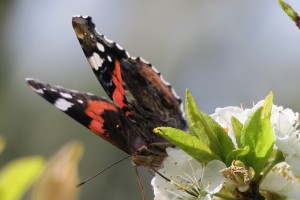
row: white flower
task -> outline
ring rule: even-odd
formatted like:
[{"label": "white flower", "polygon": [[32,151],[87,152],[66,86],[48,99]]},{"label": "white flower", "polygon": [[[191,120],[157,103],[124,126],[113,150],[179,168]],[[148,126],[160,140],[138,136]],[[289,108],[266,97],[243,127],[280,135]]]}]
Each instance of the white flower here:
[{"label": "white flower", "polygon": [[[280,106],[272,105],[271,117],[270,121],[275,135],[275,144],[278,149],[284,154],[286,162],[299,172],[300,172],[300,130],[297,130],[299,123],[299,113],[295,113],[290,109],[284,109]],[[253,108],[249,109],[243,109],[239,107],[233,107],[217,108],[214,114],[210,116],[217,121],[222,127],[228,130],[228,134],[232,139],[235,142],[231,121],[231,117],[235,117],[243,124],[257,109],[263,105],[263,100],[256,104]]]},{"label": "white flower", "polygon": [[260,189],[263,191],[275,193],[289,200],[295,200],[299,199],[300,193],[300,174],[296,174],[296,175],[291,171],[291,167],[285,163],[283,162],[278,164],[267,174],[267,175],[260,185]]},{"label": "white flower", "polygon": [[209,162],[206,166],[204,166],[181,150],[180,149],[168,148],[167,150],[168,156],[163,163],[163,167],[157,171],[171,181],[166,180],[156,173],[155,177],[152,179],[151,183],[154,189],[155,200],[161,200],[186,199],[200,199],[207,200],[211,199],[209,194],[213,194],[217,192],[221,189],[224,178],[219,172],[222,169],[226,167],[225,164],[220,161],[213,161]]},{"label": "white flower", "polygon": [[297,129],[299,125],[299,113],[295,113],[290,109],[283,109],[283,107],[281,107],[273,106],[272,110],[271,121],[272,126],[276,137],[275,142],[276,145],[279,150],[284,154],[286,162],[297,170],[300,171],[300,145],[299,130],[297,130]]}]

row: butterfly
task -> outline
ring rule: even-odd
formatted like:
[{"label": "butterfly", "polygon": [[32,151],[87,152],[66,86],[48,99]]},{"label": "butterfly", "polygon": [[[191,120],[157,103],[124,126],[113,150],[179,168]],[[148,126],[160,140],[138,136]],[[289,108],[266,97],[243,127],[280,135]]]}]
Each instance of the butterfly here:
[{"label": "butterfly", "polygon": [[153,133],[153,129],[160,126],[167,126],[185,130],[187,126],[185,118],[181,99],[176,94],[170,85],[165,81],[161,75],[152,65],[141,58],[130,57],[129,53],[118,44],[108,39],[103,35],[97,32],[96,27],[91,17],[76,16],[72,18],[72,24],[77,37],[89,64],[98,80],[111,100],[88,93],[75,91],[58,86],[54,86],[35,79],[28,78],[26,81],[35,92],[59,109],[83,125],[102,138],[120,149],[130,155],[132,162],[135,166],[144,166],[150,168],[156,168],[161,166],[162,162],[167,155],[166,148],[172,146],[169,142],[159,135]]}]

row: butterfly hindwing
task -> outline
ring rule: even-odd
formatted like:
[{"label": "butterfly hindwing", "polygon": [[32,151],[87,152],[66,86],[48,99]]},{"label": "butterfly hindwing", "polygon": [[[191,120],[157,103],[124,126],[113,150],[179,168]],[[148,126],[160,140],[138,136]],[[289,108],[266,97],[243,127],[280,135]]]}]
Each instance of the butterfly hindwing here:
[{"label": "butterfly hindwing", "polygon": [[65,89],[58,86],[54,86],[32,79],[27,79],[27,83],[41,96],[56,107],[92,131],[97,135],[129,154],[132,154],[138,147],[145,145],[141,139],[140,146],[131,146],[127,144],[129,137],[139,137],[134,128],[128,120],[124,119],[123,115],[118,107],[115,106],[112,102],[108,100],[89,93],[84,93],[72,90]]}]

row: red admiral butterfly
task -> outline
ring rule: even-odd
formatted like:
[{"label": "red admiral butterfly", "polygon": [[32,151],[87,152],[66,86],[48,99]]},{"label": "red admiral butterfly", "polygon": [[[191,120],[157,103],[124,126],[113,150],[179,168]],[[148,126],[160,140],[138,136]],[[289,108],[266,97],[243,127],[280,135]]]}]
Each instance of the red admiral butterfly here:
[{"label": "red admiral butterfly", "polygon": [[128,53],[116,43],[109,40],[97,32],[91,17],[83,17],[79,16],[72,19],[72,25],[86,57],[100,83],[112,101],[94,95],[89,93],[83,93],[54,86],[32,79],[27,79],[28,84],[41,96],[62,111],[104,139],[130,155],[133,163],[137,166],[141,165],[151,168],[159,167],[164,159],[167,155],[165,149],[171,145],[162,137],[152,132],[153,128],[160,126],[168,126],[180,129],[185,129],[187,125],[184,117],[184,113],[182,109],[182,103],[169,84],[165,82],[160,73],[150,64],[139,58],[130,57]]}]

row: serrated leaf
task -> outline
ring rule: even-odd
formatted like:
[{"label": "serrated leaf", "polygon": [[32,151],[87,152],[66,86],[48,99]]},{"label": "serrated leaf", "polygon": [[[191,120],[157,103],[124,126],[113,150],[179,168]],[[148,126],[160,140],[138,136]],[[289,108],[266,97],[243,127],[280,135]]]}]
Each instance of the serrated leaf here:
[{"label": "serrated leaf", "polygon": [[207,124],[215,135],[216,135],[218,144],[221,150],[220,154],[218,154],[222,159],[223,162],[225,162],[225,160],[228,154],[234,149],[234,145],[231,138],[228,135],[224,128],[220,126],[217,122],[208,115],[202,112],[201,113]]},{"label": "serrated leaf", "polygon": [[264,120],[263,118],[261,125],[263,132],[260,137],[257,144],[255,149],[255,153],[258,159],[257,166],[256,165],[257,172],[261,172],[262,171],[270,156],[272,152],[274,143],[274,135],[272,127],[269,119],[265,118]]},{"label": "serrated leaf", "polygon": [[231,117],[231,122],[233,130],[234,135],[237,143],[238,148],[243,148],[242,144],[241,143],[241,132],[243,128],[243,124],[236,118],[235,117]]},{"label": "serrated leaf", "polygon": [[188,90],[186,90],[186,115],[188,123],[189,128],[189,132],[190,134],[202,139],[203,142],[207,144],[209,144],[210,143],[207,135],[205,131],[204,127],[201,122],[202,121],[201,117],[202,118],[198,108],[192,96]]},{"label": "serrated leaf", "polygon": [[212,152],[220,157],[224,163],[229,152],[231,152],[234,148],[233,142],[224,129],[214,120],[208,115],[200,111],[199,110],[192,96],[187,89],[186,96],[186,115],[188,120],[190,132],[209,147]]},{"label": "serrated leaf", "polygon": [[260,107],[249,117],[245,123],[241,133],[241,143],[243,147],[245,146],[249,146],[251,151],[254,151],[256,145],[258,141],[260,131],[260,124],[262,111],[262,107]]},{"label": "serrated leaf", "polygon": [[169,141],[174,144],[198,161],[202,163],[206,163],[212,160],[221,160],[221,158],[212,152],[208,146],[203,142],[196,137],[181,130],[173,128],[167,127],[159,127],[154,129],[154,132],[160,135]]},{"label": "serrated leaf", "polygon": [[27,157],[17,159],[9,163],[2,168],[0,172],[0,199],[7,200],[19,200],[29,188],[40,174],[44,167],[44,159],[39,156],[33,156]]},{"label": "serrated leaf", "polygon": [[271,124],[269,119],[272,106],[272,100],[273,96],[271,92],[266,98],[263,106],[256,110],[247,120],[241,133],[241,142],[242,146],[249,146],[250,150],[249,154],[246,156],[245,160],[243,160],[246,164],[254,169],[257,176],[262,171],[270,156],[273,149],[274,139],[274,135]]},{"label": "serrated leaf", "polygon": [[255,170],[256,174],[260,173],[258,168],[257,168],[259,160],[255,150],[259,139],[262,132],[261,128],[261,121],[262,107],[261,107],[251,115],[245,123],[244,127],[241,133],[241,143],[243,147],[248,146],[250,150],[247,156],[246,155],[244,159],[240,159],[248,166],[251,167]]},{"label": "serrated leaf", "polygon": [[269,157],[270,157],[273,150],[273,149],[275,138],[272,126],[270,120],[273,102],[273,94],[271,91],[266,98],[265,98],[262,111],[261,122],[261,127],[262,133],[261,133],[259,138],[255,149],[256,155],[257,156],[259,160],[257,164],[257,172],[261,172],[268,161]]},{"label": "serrated leaf", "polygon": [[225,162],[227,166],[230,166],[232,162],[232,161],[237,160],[245,161],[243,160],[245,160],[245,156],[247,156],[247,154],[248,154],[250,150],[249,146],[246,146],[246,147],[233,150],[234,151],[230,152],[226,158],[226,162]]},{"label": "serrated leaf", "polygon": [[214,152],[214,154],[215,154],[221,157],[222,153],[219,142],[216,135],[209,126],[205,119],[203,115],[199,110],[192,96],[188,90],[186,92],[186,115],[188,122],[189,130],[190,134],[196,137],[209,147],[210,150]]}]

